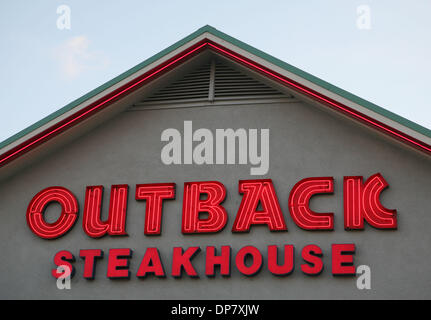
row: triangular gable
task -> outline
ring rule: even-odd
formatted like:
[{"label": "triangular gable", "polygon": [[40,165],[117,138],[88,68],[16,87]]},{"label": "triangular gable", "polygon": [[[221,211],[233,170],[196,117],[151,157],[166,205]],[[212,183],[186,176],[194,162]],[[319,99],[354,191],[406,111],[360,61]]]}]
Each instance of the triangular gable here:
[{"label": "triangular gable", "polygon": [[403,143],[427,154],[431,154],[431,130],[425,128],[311,75],[246,44],[219,31],[210,26],[205,26],[152,57],[50,115],[6,140],[0,144],[0,171],[11,163],[33,150],[65,132],[69,132],[73,128],[85,121],[91,121],[95,115],[131,95],[136,91],[169,71],[174,69],[198,54],[210,50],[276,82],[292,91],[297,96],[325,107],[331,109]]},{"label": "triangular gable", "polygon": [[206,58],[198,62],[183,74],[177,75],[165,85],[156,88],[154,92],[148,94],[137,104],[146,105],[180,103],[192,103],[197,102],[204,103],[211,102],[215,103],[228,100],[263,99],[292,98],[292,94],[287,94],[260,80],[266,79],[258,79],[253,75],[247,74],[242,70],[238,70],[238,65],[227,64],[230,62],[214,54],[208,54]]}]

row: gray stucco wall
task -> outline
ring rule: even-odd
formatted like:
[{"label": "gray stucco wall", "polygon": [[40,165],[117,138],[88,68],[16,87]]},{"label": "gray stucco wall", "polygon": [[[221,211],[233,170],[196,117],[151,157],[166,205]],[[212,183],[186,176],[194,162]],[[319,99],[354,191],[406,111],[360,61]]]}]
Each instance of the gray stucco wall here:
[{"label": "gray stucco wall", "polygon": [[[0,298],[64,298],[195,299],[308,299],[431,298],[430,266],[431,262],[431,218],[429,204],[431,193],[431,159],[392,143],[368,130],[303,103],[275,103],[125,112],[103,125],[0,184],[0,245],[1,249],[0,272]],[[104,212],[106,217],[111,184],[129,184],[127,227],[128,237],[89,238],[82,229],[82,214],[72,230],[60,239],[44,240],[37,237],[28,229],[25,217],[27,205],[35,194],[46,187],[57,185],[70,189],[77,196],[82,213],[86,185],[105,185]],[[270,128],[270,168],[267,176],[250,176],[249,165],[162,165],[160,158],[160,134],[166,127],[182,130],[183,120],[192,120],[194,129],[241,128]],[[296,253],[295,271],[288,277],[274,277],[265,266],[258,275],[249,278],[240,274],[233,264],[231,277],[209,279],[204,274],[204,250],[192,261],[201,279],[192,279],[186,276],[181,279],[149,277],[142,281],[135,276],[146,247],[158,247],[166,271],[169,275],[173,246],[213,246],[232,245],[233,255],[244,245],[255,245],[266,256],[266,247],[272,244],[295,244]],[[379,171],[391,186],[382,193],[381,201],[387,208],[398,209],[398,231],[377,230],[367,225],[364,231],[348,232],[343,229],[343,176],[361,175],[367,178]],[[217,180],[225,185],[228,193],[224,205],[229,215],[227,227],[221,233],[202,235],[181,235],[181,218],[183,187],[185,181]],[[238,192],[238,179],[272,178],[289,231],[271,234],[266,226],[253,227],[248,234],[231,234],[231,229],[241,198]],[[310,208],[320,212],[335,212],[335,230],[328,232],[309,232],[298,228],[291,219],[287,204],[289,191],[302,177],[333,176],[335,180],[335,195],[314,197]],[[162,236],[148,237],[143,234],[145,204],[134,200],[135,184],[158,182],[176,182],[176,200],[164,202]],[[357,250],[354,258],[356,265],[369,265],[372,273],[372,290],[357,290],[355,277],[337,278],[331,275],[330,243],[355,243]],[[63,249],[71,251],[77,259],[71,290],[58,290],[51,274],[54,253]],[[130,280],[108,280],[106,274],[108,249],[121,247],[134,249],[130,267],[132,275]],[[325,269],[319,277],[302,275],[300,251],[306,244],[317,244],[323,249]],[[95,281],[82,279],[83,261],[78,257],[79,249],[99,248],[105,251],[105,258],[98,262]],[[55,219],[57,207],[52,205],[46,214],[48,219]]]}]

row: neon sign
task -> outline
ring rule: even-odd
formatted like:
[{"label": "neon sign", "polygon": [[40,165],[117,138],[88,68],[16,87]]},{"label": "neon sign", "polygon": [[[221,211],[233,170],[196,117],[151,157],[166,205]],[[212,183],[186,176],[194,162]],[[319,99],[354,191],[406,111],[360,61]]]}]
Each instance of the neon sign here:
[{"label": "neon sign", "polygon": [[[387,209],[379,201],[381,192],[387,188],[388,184],[381,174],[377,173],[368,178],[365,182],[362,176],[345,176],[343,185],[344,230],[356,230],[364,229],[365,222],[377,229],[397,229],[397,213],[395,209]],[[227,194],[225,186],[220,181],[199,181],[184,183],[181,231],[183,235],[221,232],[228,223],[228,214],[223,204]],[[287,232],[286,224],[273,183],[272,179],[255,179],[253,180],[240,180],[237,187],[242,199],[231,228],[231,233],[248,233],[253,225],[266,225],[270,231]],[[71,191],[63,187],[54,186],[45,189],[37,193],[30,202],[27,211],[27,222],[30,229],[37,236],[44,239],[54,239],[64,236],[76,223],[78,216],[78,201]],[[83,233],[92,238],[99,238],[105,236],[126,236],[126,222],[129,185],[111,185],[110,201],[107,221],[101,221],[104,187],[100,186],[86,186],[82,223]],[[295,184],[290,193],[288,201],[290,216],[298,228],[308,231],[319,230],[334,231],[334,213],[315,212],[309,208],[310,199],[321,194],[334,194],[334,177],[315,177],[303,179]],[[231,246],[225,245],[218,248],[214,246],[207,246],[205,250],[205,276],[214,277],[218,274],[229,278],[233,265],[242,275],[250,277],[255,275],[263,268],[265,258],[260,249],[247,245],[239,249],[234,255]],[[176,183],[153,183],[151,184],[137,184],[135,190],[135,201],[146,201],[145,213],[144,234],[149,236],[162,235],[163,204],[166,201],[173,201],[176,196]],[[295,270],[295,247],[291,244],[286,244],[281,247],[274,245],[267,246],[266,267],[271,274],[278,276],[287,276]],[[170,276],[180,278],[184,275],[191,277],[200,277],[193,264],[193,258],[203,250],[198,246],[185,247],[173,247]],[[355,275],[353,256],[357,250],[354,243],[331,245],[332,275]],[[133,255],[132,248],[110,248],[108,254],[108,264],[106,277],[110,279],[130,278],[129,262]],[[139,279],[151,275],[162,278],[167,276],[158,248],[146,248],[136,275]],[[308,244],[300,252],[304,263],[299,266],[302,273],[311,276],[318,276],[323,270],[323,251],[317,244]],[[91,280],[95,278],[95,268],[97,261],[104,258],[103,249],[86,249],[79,251],[79,257],[84,260],[83,278]],[[58,266],[67,266],[74,273],[75,257],[71,251],[61,250],[54,257],[54,263]],[[44,212],[51,203],[58,203],[62,209],[58,220],[50,224],[43,219]],[[56,269],[52,269],[52,277],[59,278],[63,274]],[[201,213],[206,213],[206,218],[202,217]]]},{"label": "neon sign", "polygon": [[[384,208],[379,199],[381,192],[389,186],[381,174],[375,174],[363,183],[363,177],[344,177],[344,225],[346,230],[364,229],[364,221],[378,229],[396,229],[397,225],[396,210]],[[200,233],[216,233],[224,229],[227,223],[227,213],[222,204],[226,196],[226,190],[223,184],[217,181],[203,181],[201,182],[185,182],[184,188],[181,230],[183,234]],[[27,222],[31,232],[44,239],[54,239],[62,236],[72,228],[77,219],[78,201],[72,192],[63,187],[49,187],[39,192],[30,202],[27,212]],[[242,200],[232,227],[232,232],[248,232],[253,225],[267,225],[270,231],[288,231],[285,222],[273,184],[271,179],[239,180],[239,193],[243,195]],[[87,186],[85,195],[83,221],[83,230],[89,237],[98,238],[106,235],[117,236],[126,235],[126,220],[128,185],[112,185],[111,190],[108,221],[101,221],[101,201],[103,193],[103,186]],[[334,178],[330,177],[305,178],[298,182],[291,190],[288,203],[291,216],[296,225],[305,230],[334,230],[333,213],[314,213],[309,207],[310,198],[319,194],[332,194]],[[157,184],[137,184],[136,189],[136,201],[146,201],[144,234],[149,235],[160,235],[163,209],[163,201],[175,199],[175,183],[161,183]],[[44,211],[51,202],[59,203],[63,211],[55,223],[47,223],[42,216]],[[199,217],[202,212],[208,213],[208,217],[204,219]],[[260,203],[263,209],[257,210]],[[206,200],[201,200],[201,196],[205,196]]]}]

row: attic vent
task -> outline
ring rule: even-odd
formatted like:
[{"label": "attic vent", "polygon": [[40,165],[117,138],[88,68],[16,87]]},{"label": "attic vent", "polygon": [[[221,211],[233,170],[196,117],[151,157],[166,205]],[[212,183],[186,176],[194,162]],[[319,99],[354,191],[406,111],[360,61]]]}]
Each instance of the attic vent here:
[{"label": "attic vent", "polygon": [[282,96],[283,94],[275,89],[248,76],[234,69],[219,62],[216,62],[215,65],[214,100],[220,100],[234,97],[239,98],[245,97]]},{"label": "attic vent", "polygon": [[208,99],[208,94],[210,82],[210,63],[207,64],[188,74],[181,79],[171,84],[157,92],[153,95],[146,99],[146,101],[165,101],[172,100],[195,99]]},{"label": "attic vent", "polygon": [[176,81],[147,98],[142,102],[166,102],[174,100],[186,101],[207,101],[228,100],[233,98],[238,99],[261,98],[287,97],[286,95],[271,87],[231,67],[226,65],[219,61],[212,60],[212,61],[189,73],[181,79]]}]

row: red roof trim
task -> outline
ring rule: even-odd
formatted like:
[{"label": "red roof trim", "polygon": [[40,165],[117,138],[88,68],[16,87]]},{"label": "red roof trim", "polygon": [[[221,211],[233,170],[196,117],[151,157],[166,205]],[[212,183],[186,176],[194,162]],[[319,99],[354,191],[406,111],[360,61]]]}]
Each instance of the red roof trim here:
[{"label": "red roof trim", "polygon": [[207,47],[207,41],[202,41],[175,56],[164,63],[156,67],[142,75],[132,80],[126,84],[105,96],[99,99],[93,103],[33,137],[23,142],[0,156],[0,167],[1,167],[40,145],[65,131],[69,128],[76,125],[86,119],[105,108],[114,102],[129,94],[145,84],[190,58]]},{"label": "red roof trim", "polygon": [[208,41],[208,45],[214,50],[240,63],[253,69],[258,72],[267,76],[287,86],[292,89],[313,99],[327,106],[369,126],[391,136],[396,139],[412,146],[421,151],[431,154],[431,146],[394,128],[385,124],[362,113],[336,101],[301,84],[252,61],[230,50],[211,41]]},{"label": "red roof trim", "polygon": [[22,143],[8,151],[0,155],[0,167],[2,167],[52,138],[64,132],[69,128],[74,126],[127,95],[166,72],[176,67],[198,53],[206,49],[211,49],[252,69],[285,85],[292,89],[313,99],[332,109],[333,109],[411,146],[430,155],[431,153],[431,146],[398,130],[353,109],[292,80],[226,48],[208,39],[204,39],[173,57],[167,61],[136,78],[86,107]]}]

